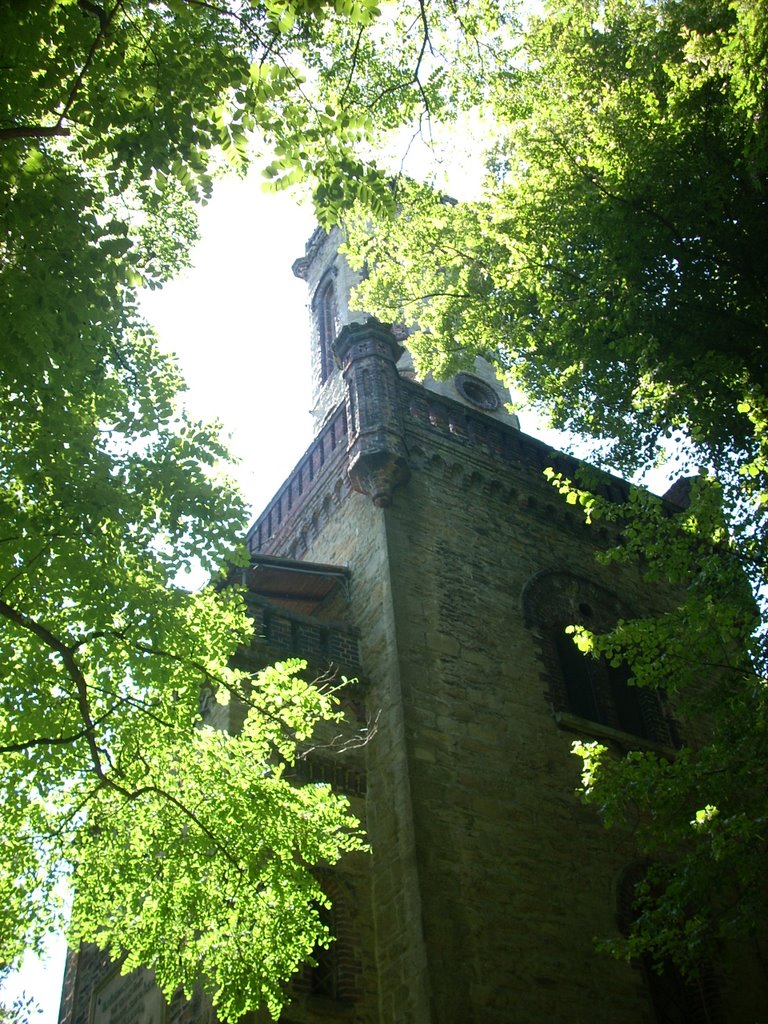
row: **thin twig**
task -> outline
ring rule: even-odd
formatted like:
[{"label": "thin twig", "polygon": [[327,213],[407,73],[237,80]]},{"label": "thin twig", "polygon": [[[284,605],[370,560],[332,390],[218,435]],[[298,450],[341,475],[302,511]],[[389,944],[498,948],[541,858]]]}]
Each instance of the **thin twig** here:
[{"label": "thin twig", "polygon": [[365,29],[361,26],[357,36],[353,50],[349,75],[341,96],[340,103],[343,104],[346,98],[349,89],[351,85],[356,67],[361,42]]},{"label": "thin twig", "polygon": [[57,127],[61,128],[76,97],[82,86],[98,51],[107,32],[120,9],[124,6],[125,0],[117,0],[112,10],[108,13],[87,0],[80,0],[80,6],[99,17],[100,28],[92,42],[84,62],[71,87],[69,94],[57,121]]}]

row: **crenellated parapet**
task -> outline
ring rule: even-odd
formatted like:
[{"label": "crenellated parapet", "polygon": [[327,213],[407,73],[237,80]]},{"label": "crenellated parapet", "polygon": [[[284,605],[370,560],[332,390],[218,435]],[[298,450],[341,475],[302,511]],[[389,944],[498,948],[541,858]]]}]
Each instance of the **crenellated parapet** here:
[{"label": "crenellated parapet", "polygon": [[399,378],[396,363],[403,351],[389,327],[370,317],[364,324],[352,323],[343,327],[333,345],[334,354],[343,374],[349,435],[348,450],[348,472],[351,485],[356,491],[370,496],[376,506],[385,507],[391,504],[393,491],[409,474],[403,420],[400,408]]}]

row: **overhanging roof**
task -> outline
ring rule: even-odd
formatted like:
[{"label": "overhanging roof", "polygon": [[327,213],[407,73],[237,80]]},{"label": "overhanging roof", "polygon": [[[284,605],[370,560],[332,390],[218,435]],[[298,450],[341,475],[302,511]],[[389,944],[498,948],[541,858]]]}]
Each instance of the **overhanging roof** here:
[{"label": "overhanging roof", "polygon": [[250,567],[245,572],[244,582],[252,592],[278,606],[306,615],[311,616],[339,585],[348,595],[349,570],[344,567],[258,554],[252,556]]}]

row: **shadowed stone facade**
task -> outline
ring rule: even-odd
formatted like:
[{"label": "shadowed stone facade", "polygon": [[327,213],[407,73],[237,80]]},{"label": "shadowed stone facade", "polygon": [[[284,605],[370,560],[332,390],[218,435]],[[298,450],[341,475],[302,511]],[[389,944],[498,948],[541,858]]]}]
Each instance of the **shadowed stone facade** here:
[{"label": "shadowed stone facade", "polygon": [[[344,315],[332,348],[335,364],[315,373],[317,437],[247,535],[253,562],[254,664],[297,653],[321,670],[330,664],[362,681],[349,691],[351,728],[371,737],[365,745],[346,750],[333,742],[310,753],[297,771],[299,779],[328,779],[347,791],[370,836],[372,854],[354,856],[322,880],[334,902],[335,948],[296,978],[284,1024],[559,1024],[651,1024],[658,1021],[755,1023],[764,1010],[765,992],[750,984],[742,957],[714,970],[717,992],[681,1011],[662,1007],[641,965],[627,966],[595,952],[594,937],[618,934],[622,880],[636,857],[631,837],[609,832],[575,797],[580,763],[569,752],[575,737],[601,737],[620,750],[639,745],[673,751],[681,727],[661,702],[639,704],[608,672],[590,681],[591,704],[579,704],[558,639],[565,621],[607,625],[618,617],[660,610],[669,596],[649,589],[629,567],[597,565],[594,554],[612,540],[607,527],[586,527],[579,512],[558,498],[541,473],[548,465],[572,474],[576,463],[523,432],[492,396],[497,386],[484,369],[453,382],[417,382],[392,330],[374,320],[349,316],[344,288],[333,300]],[[333,238],[315,234],[297,268],[310,285],[310,310],[318,316],[314,292],[330,279],[346,281]],[[286,588],[279,599],[267,597],[257,572],[289,573],[297,565],[316,575],[345,570],[330,590]],[[80,983],[71,958],[61,1024],[88,1024],[89,975],[102,976],[80,955]],[[621,502],[628,485],[607,478],[605,494]],[[208,1024],[209,1010],[200,1003],[184,1021]],[[319,367],[321,337],[315,324],[313,365]]]}]

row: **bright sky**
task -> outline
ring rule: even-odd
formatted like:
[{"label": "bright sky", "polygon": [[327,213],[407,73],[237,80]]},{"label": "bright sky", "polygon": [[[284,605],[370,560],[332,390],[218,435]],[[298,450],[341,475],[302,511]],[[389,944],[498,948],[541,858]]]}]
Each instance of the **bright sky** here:
[{"label": "bright sky", "polygon": [[163,289],[146,295],[145,313],[158,329],[164,347],[178,355],[189,389],[186,404],[196,418],[221,420],[240,463],[238,478],[254,511],[266,503],[311,440],[308,342],[309,334],[305,284],[293,276],[290,265],[301,255],[315,224],[310,206],[300,207],[284,193],[263,194],[259,181],[228,180],[218,183],[212,202],[200,212],[202,239],[193,256],[194,268]]}]

